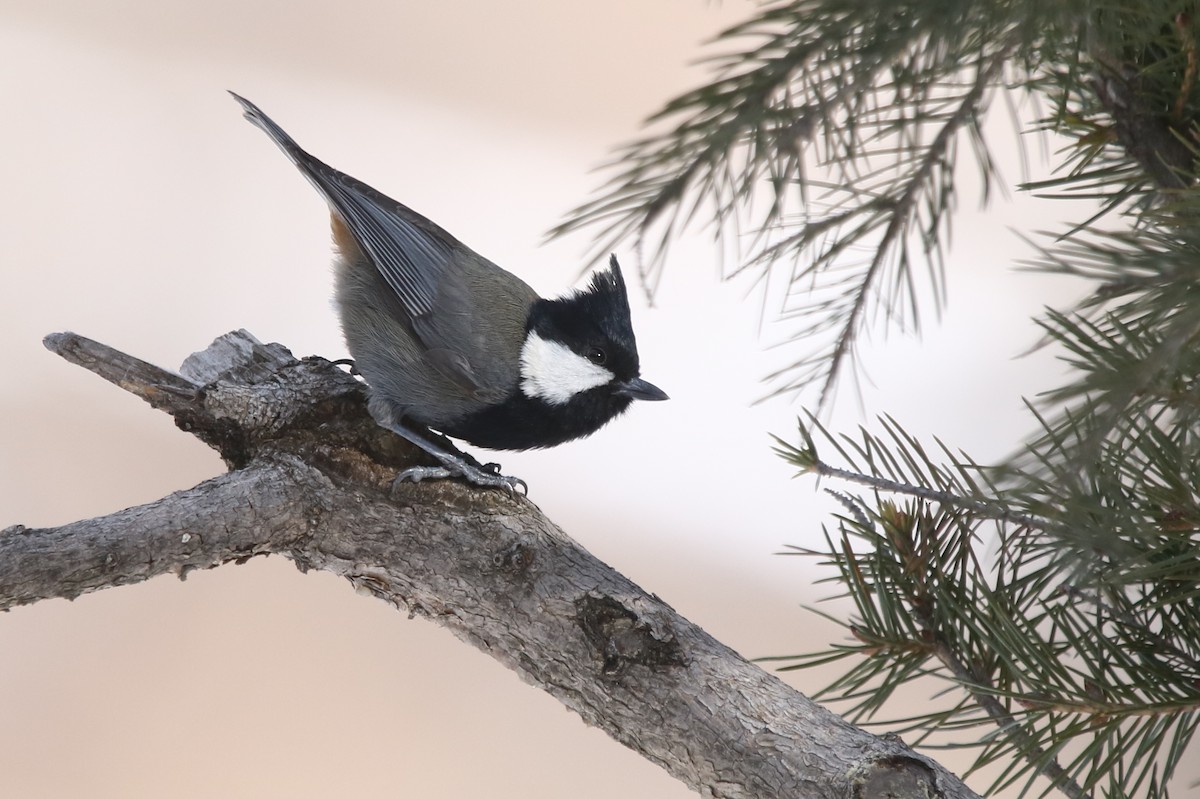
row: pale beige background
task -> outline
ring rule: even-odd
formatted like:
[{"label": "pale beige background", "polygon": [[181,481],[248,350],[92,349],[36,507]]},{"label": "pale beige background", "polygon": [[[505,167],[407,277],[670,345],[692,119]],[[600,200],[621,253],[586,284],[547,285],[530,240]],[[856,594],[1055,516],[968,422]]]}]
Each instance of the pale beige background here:
[{"label": "pale beige background", "polygon": [[[429,215],[472,246],[552,294],[575,280],[583,238],[540,247],[542,233],[596,183],[590,170],[664,100],[700,80],[698,43],[744,14],[747,5],[674,0],[575,3],[469,0],[442,3],[0,0],[0,320],[7,363],[0,389],[0,524],[52,525],[145,502],[221,472],[217,457],[138,401],[47,354],[41,336],[70,328],[171,368],[220,333],[240,326],[303,354],[344,355],[330,303],[326,215],[318,197],[223,92],[230,87],[254,100],[319,156]],[[325,574],[302,575],[279,558],[24,608],[0,617],[0,797],[323,797],[337,795],[663,797],[691,795],[664,773],[617,745],[490,660],[424,621],[409,621]],[[547,452],[506,456],[507,469],[528,479],[534,500],[586,546],[749,657],[808,650],[837,633],[798,608],[828,593],[813,565],[773,555],[786,544],[815,544],[829,503],[769,453],[767,432],[790,434],[798,407],[780,400],[751,407],[779,354],[764,354],[748,285],[717,285],[715,260],[705,236],[680,245],[657,308],[635,308],[645,375],[673,395],[670,403],[641,406],[593,439]],[[1057,367],[1045,358],[1013,360],[1036,336],[1024,317],[1076,289],[1010,271],[1021,246],[1007,228],[1047,225],[1046,208],[1023,197],[978,214],[969,191],[955,239],[950,312],[919,341],[894,338],[870,348],[864,404],[986,459],[1002,455],[1028,423],[1018,397],[1044,386]],[[834,421],[848,428],[864,419],[848,394]],[[790,675],[796,686],[814,687],[814,676]]]}]

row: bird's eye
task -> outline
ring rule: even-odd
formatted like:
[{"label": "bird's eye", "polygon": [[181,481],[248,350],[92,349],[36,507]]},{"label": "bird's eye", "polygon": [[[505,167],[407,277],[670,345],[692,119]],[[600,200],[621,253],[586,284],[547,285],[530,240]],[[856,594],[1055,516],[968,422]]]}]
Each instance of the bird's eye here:
[{"label": "bird's eye", "polygon": [[604,365],[607,359],[607,356],[604,350],[598,347],[592,346],[586,352],[586,358],[595,365]]}]

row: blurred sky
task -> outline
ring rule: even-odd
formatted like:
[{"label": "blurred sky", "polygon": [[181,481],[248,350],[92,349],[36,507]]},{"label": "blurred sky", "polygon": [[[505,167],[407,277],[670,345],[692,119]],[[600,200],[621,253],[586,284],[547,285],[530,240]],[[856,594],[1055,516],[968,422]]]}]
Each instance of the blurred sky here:
[{"label": "blurred sky", "polygon": [[[543,245],[543,234],[599,182],[593,169],[664,101],[702,80],[700,43],[747,13],[747,2],[613,0],[600,4],[465,0],[437,3],[327,2],[0,0],[0,175],[0,318],[8,361],[0,391],[0,524],[54,525],[146,502],[221,473],[218,457],[133,397],[50,355],[39,342],[50,331],[73,330],[170,369],[227,330],[242,327],[303,354],[345,355],[331,304],[327,217],[323,202],[267,139],[243,121],[226,88],[250,97],[315,154],[431,217],[478,251],[553,295],[576,281],[584,235]],[[405,793],[430,797],[683,797],[691,793],[495,663],[427,622],[407,620],[327,574],[302,575],[280,558],[20,608],[0,618],[0,795],[18,797],[311,797]],[[533,500],[582,544],[748,657],[812,650],[839,633],[800,608],[830,593],[815,565],[775,555],[786,545],[816,545],[831,504],[770,452],[769,432],[791,436],[800,406],[782,399],[752,405],[785,352],[766,351],[749,283],[721,284],[710,241],[698,234],[677,246],[655,308],[634,307],[644,375],[671,394],[671,402],[642,405],[591,439],[544,452],[503,456],[506,471],[527,479]],[[984,461],[1005,455],[1031,425],[1020,398],[1052,385],[1060,368],[1046,356],[1015,358],[1037,340],[1029,315],[1072,296],[1080,287],[1012,269],[1029,251],[1011,229],[1047,229],[1064,210],[1025,196],[999,197],[983,212],[967,175],[952,247],[949,309],[919,339],[876,335],[868,347],[861,403],[848,391],[829,422],[846,431],[886,410],[917,434],[934,435]],[[1009,184],[1022,178],[1012,147],[998,152]],[[816,677],[791,674],[793,685],[815,689]],[[1013,133],[1005,122],[993,130],[999,144]]]}]

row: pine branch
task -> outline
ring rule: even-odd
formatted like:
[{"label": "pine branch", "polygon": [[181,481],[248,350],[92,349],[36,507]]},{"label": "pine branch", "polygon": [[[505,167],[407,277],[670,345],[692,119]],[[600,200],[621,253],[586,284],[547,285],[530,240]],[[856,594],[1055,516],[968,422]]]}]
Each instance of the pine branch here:
[{"label": "pine branch", "polygon": [[[956,142],[968,133],[987,187],[995,169],[979,132],[989,90],[999,83],[1005,67],[1028,44],[1039,21],[1020,16],[1038,7],[969,3],[947,4],[919,0],[882,6],[850,0],[795,0],[767,7],[754,18],[720,35],[718,42],[736,47],[733,54],[716,59],[715,80],[668,103],[648,123],[667,128],[622,148],[607,166],[614,174],[592,200],[574,209],[550,235],[556,236],[588,226],[597,230],[589,257],[596,259],[628,237],[639,246],[654,240],[645,277],[651,294],[661,274],[671,240],[692,222],[710,228],[738,253],[751,252],[727,277],[756,268],[765,286],[782,274],[787,298],[808,296],[805,306],[784,298],[777,318],[798,323],[792,340],[821,341],[821,350],[767,377],[774,393],[790,393],[819,382],[822,407],[827,403],[872,309],[879,309],[893,321],[919,317],[912,248],[918,245],[930,263],[930,281],[941,302],[941,248],[954,204]],[[875,253],[864,265],[846,263],[854,247],[869,248]],[[811,177],[814,165],[832,174],[828,181]],[[803,216],[789,216],[798,204]]]},{"label": "pine branch", "polygon": [[[1188,187],[1193,181],[1194,152],[1184,141],[1186,132],[1173,126],[1169,116],[1150,101],[1150,88],[1146,80],[1132,66],[1116,64],[1110,55],[1096,53],[1102,72],[1093,77],[1091,86],[1096,96],[1112,119],[1117,139],[1126,152],[1162,191],[1180,190]],[[1183,99],[1192,91],[1190,86],[1181,87],[1177,108],[1183,108]],[[1188,79],[1188,84],[1195,84],[1193,77]]]},{"label": "pine branch", "polygon": [[[1039,773],[1049,779],[1051,785],[1072,799],[1092,799],[1092,794],[1081,787],[1062,766],[1052,753],[1038,742],[995,696],[995,688],[987,678],[972,671],[956,652],[942,639],[933,646],[933,653],[978,706],[994,721],[1000,733],[1023,758]],[[927,628],[929,635],[939,637],[936,629]]]},{"label": "pine branch", "polygon": [[[1049,530],[1051,526],[1048,520],[1013,509],[1005,504],[970,493],[966,489],[970,487],[937,467],[926,458],[922,464],[929,479],[922,483],[919,479],[906,480],[885,476],[876,471],[868,473],[859,469],[834,466],[820,457],[813,431],[823,436],[845,456],[846,451],[810,413],[808,427],[801,423],[799,430],[802,444],[798,447],[774,435],[776,453],[803,472],[843,480],[886,492],[903,495],[967,510],[980,517],[1040,530]],[[886,453],[886,445],[863,431],[864,443],[860,449],[871,463],[871,453]],[[886,423],[891,431],[893,441],[903,446],[916,444],[911,438],[907,438],[889,418]],[[964,478],[968,467],[957,463],[954,469]],[[914,449],[913,455],[924,458],[919,449]],[[909,458],[909,463],[917,463],[916,458]]]},{"label": "pine branch", "polygon": [[[944,638],[926,614],[918,612],[913,614],[926,642],[926,650],[938,659],[971,698],[996,724],[1002,737],[1038,772],[1050,780],[1051,784],[1073,799],[1091,799],[1091,795],[1074,780],[1051,753],[1038,742],[996,697],[996,690],[987,677],[969,666]],[[930,491],[921,487],[908,486],[869,475],[831,467],[818,460],[814,469],[819,475],[845,479],[886,491],[911,495],[927,500],[968,507],[979,507],[981,503],[942,492]],[[850,511],[855,521],[862,529],[869,530],[874,526],[858,501],[844,494],[825,489]]]},{"label": "pine branch", "polygon": [[979,516],[999,521],[1015,523],[1027,527],[1045,530],[1050,526],[1047,521],[1034,516],[1016,511],[999,504],[926,486],[906,483],[856,471],[833,466],[817,458],[807,459],[810,470],[821,476],[844,480],[885,492],[899,494],[968,510]]},{"label": "pine branch", "polygon": [[[863,432],[859,439],[832,436],[810,417],[797,446],[780,442],[776,450],[801,471],[915,499],[906,509],[878,498],[872,503],[833,490],[850,515],[840,519],[841,540],[829,539],[826,551],[797,550],[835,565],[857,612],[847,624],[858,645],[786,659],[805,667],[858,654],[862,659],[824,690],[820,696],[856,700],[851,719],[872,718],[899,688],[919,676],[939,673],[961,688],[982,716],[963,704],[896,721],[921,734],[991,724],[998,730],[981,738],[977,767],[1006,755],[1017,755],[993,787],[997,790],[1027,775],[1043,775],[1070,797],[1092,796],[1104,780],[1114,790],[1135,791],[1150,778],[1158,797],[1162,779],[1173,772],[1200,719],[1195,647],[1200,631],[1194,613],[1197,541],[1184,546],[1175,532],[1175,555],[1168,561],[1160,544],[1112,551],[1103,543],[1106,561],[1081,567],[1074,549],[1099,546],[1090,528],[1111,515],[1088,521],[1061,506],[1070,496],[1062,482],[1042,485],[1037,493],[997,488],[993,480],[1001,474],[957,457],[949,468],[939,465],[889,418],[887,439]],[[979,529],[983,521],[995,523],[1002,537],[1000,553],[986,568],[977,554]],[[834,466],[819,456],[814,434],[821,434],[850,467]],[[1194,530],[1190,508],[1181,506],[1171,522]],[[1104,575],[1091,600],[1074,585]],[[1015,510],[1017,496],[1021,507],[1041,507],[1039,514]],[[1113,449],[1126,456],[1138,450],[1126,444]],[[1195,485],[1190,473],[1179,478],[1183,485]],[[942,673],[926,664],[931,659],[941,664]],[[1147,434],[1142,448],[1158,444]]]},{"label": "pine branch", "polygon": [[[945,168],[950,161],[948,151],[964,126],[977,124],[986,92],[999,78],[1015,47],[1010,45],[982,60],[976,67],[976,75],[971,87],[953,114],[947,119],[920,158],[918,168],[893,188],[901,189],[898,197],[889,203],[884,216],[888,221],[873,256],[854,293],[854,297],[827,362],[826,374],[822,381],[818,403],[823,408],[832,398],[832,392],[844,363],[848,359],[863,325],[863,315],[876,288],[876,283],[885,265],[896,249],[904,246],[902,239],[908,235],[920,201],[930,201],[930,182],[936,168]],[[769,251],[767,258],[778,257],[780,251]]]}]

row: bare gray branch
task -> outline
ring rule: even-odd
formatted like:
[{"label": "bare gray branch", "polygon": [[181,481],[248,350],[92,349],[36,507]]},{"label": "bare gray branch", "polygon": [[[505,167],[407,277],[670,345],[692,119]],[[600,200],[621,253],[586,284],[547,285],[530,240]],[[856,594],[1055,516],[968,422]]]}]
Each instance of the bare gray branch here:
[{"label": "bare gray branch", "polygon": [[900,785],[905,795],[974,797],[955,777],[895,739],[869,736],[724,646],[574,543],[526,499],[499,491],[474,489],[453,481],[390,488],[395,472],[415,454],[369,420],[357,381],[321,359],[293,360],[279,345],[263,346],[243,332],[225,337],[184,369],[192,379],[213,378],[202,386],[77,336],[50,336],[51,348],[172,413],[182,425],[221,450],[235,471],[147,505],[49,530],[12,527],[0,532],[0,609],[55,596],[64,597],[265,554],[284,555],[303,569],[327,569],[410,614],[426,616],[503,663],[596,725],[708,797],[891,797]]}]

